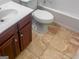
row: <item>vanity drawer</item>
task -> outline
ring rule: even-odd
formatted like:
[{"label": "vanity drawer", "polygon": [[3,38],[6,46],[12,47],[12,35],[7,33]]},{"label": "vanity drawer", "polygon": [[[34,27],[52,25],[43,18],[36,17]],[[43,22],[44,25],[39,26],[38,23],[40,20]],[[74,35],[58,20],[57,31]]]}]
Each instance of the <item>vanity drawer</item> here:
[{"label": "vanity drawer", "polygon": [[30,13],[29,15],[24,17],[21,21],[18,22],[18,28],[21,29],[30,22],[32,21],[32,17]]}]

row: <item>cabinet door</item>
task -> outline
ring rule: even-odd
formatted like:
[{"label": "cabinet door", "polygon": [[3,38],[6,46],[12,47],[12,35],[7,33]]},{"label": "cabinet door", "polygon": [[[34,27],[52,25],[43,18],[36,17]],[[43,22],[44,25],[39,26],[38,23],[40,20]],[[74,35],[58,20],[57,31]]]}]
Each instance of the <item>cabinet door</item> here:
[{"label": "cabinet door", "polygon": [[20,38],[21,50],[25,49],[31,41],[31,32],[32,34],[31,29],[31,23],[31,22],[27,24],[29,25],[25,25],[20,31]]},{"label": "cabinet door", "polygon": [[19,34],[15,33],[14,38],[14,43],[16,54],[17,57],[20,53],[20,48],[18,35]]},{"label": "cabinet door", "polygon": [[[17,38],[14,36],[12,36],[12,37],[8,39],[5,43],[0,46],[0,52],[1,56],[8,56],[9,58],[10,59],[15,59],[16,55],[18,54],[20,50],[17,50],[16,47],[19,48],[17,47],[19,46],[15,45],[17,41]],[[15,41],[16,41],[16,42],[15,43]]]}]

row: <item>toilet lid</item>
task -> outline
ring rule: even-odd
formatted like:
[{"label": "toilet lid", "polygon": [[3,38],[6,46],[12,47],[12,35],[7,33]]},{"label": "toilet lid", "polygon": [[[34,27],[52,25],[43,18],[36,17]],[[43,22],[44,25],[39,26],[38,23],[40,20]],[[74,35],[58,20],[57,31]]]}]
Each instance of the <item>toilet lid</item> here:
[{"label": "toilet lid", "polygon": [[49,20],[53,19],[53,15],[49,12],[44,10],[38,10],[40,9],[37,10],[33,13],[35,17],[40,18],[38,19]]}]

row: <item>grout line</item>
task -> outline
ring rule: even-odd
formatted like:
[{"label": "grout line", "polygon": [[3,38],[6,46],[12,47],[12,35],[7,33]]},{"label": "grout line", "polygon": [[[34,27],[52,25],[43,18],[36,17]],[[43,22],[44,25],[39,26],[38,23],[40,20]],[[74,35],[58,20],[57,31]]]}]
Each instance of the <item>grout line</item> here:
[{"label": "grout line", "polygon": [[[68,57],[68,58],[72,59],[73,56],[72,57],[69,56],[67,54],[62,51],[59,51],[58,49],[55,48],[56,48],[51,46],[52,48],[54,48],[55,50],[62,54]],[[48,45],[46,45],[46,43],[44,41],[41,40],[43,42],[43,44],[45,44],[46,45],[46,48],[43,52],[39,57],[42,56],[47,49],[48,48]],[[73,32],[70,30],[65,28],[67,30],[71,32]],[[39,33],[36,32],[39,37]],[[51,42],[48,42],[48,44]],[[54,39],[54,37],[52,39]],[[64,27],[63,27],[64,28]],[[34,31],[35,32],[35,31]],[[39,59],[40,59],[40,58]]]},{"label": "grout line", "polygon": [[70,58],[73,58],[69,56],[62,51],[60,51],[54,47],[50,46],[53,48],[58,52]]},{"label": "grout line", "polygon": [[37,56],[27,48],[28,51],[33,55],[38,58],[38,56]]}]

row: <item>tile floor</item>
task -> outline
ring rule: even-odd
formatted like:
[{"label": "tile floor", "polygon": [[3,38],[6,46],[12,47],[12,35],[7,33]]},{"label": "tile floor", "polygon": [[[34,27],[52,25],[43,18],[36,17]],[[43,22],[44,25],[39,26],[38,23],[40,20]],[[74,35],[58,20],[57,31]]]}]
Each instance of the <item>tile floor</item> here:
[{"label": "tile floor", "polygon": [[32,33],[33,34],[32,37],[32,41],[30,45],[15,59],[72,59],[76,52],[78,48],[79,44],[79,37],[78,39],[79,34],[73,32],[63,27],[58,25],[59,24],[53,23],[49,25],[49,29],[47,33],[39,33],[33,30]]}]

